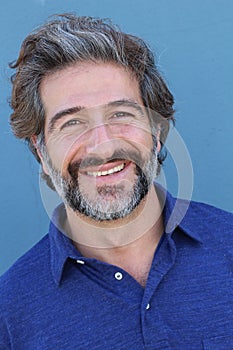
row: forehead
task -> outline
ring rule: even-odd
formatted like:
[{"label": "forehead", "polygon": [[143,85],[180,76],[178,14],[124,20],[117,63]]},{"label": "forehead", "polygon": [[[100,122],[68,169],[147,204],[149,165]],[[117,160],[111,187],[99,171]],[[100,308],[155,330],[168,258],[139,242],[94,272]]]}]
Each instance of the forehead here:
[{"label": "forehead", "polygon": [[86,108],[90,108],[107,104],[116,100],[125,99],[130,99],[142,105],[142,101],[138,82],[134,76],[123,67],[109,63],[94,63],[86,62],[84,63],[78,63],[64,69],[55,72],[43,78],[40,87],[40,92],[46,115],[46,118],[50,118],[61,110],[67,108],[71,108],[80,105]]}]

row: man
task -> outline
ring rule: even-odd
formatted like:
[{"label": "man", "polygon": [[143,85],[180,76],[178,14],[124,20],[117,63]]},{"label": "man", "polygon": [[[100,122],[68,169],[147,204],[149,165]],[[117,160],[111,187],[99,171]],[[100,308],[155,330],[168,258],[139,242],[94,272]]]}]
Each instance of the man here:
[{"label": "man", "polygon": [[233,219],[231,214],[203,204],[174,199],[153,182],[164,159],[163,147],[169,127],[169,121],[174,121],[173,98],[157,69],[152,53],[141,39],[121,32],[109,22],[93,18],[64,15],[56,17],[28,36],[24,41],[17,62],[11,67],[16,68],[13,84],[11,125],[16,136],[27,140],[32,151],[42,165],[43,176],[49,186],[58,192],[64,203],[55,210],[48,234],[34,247],[14,264],[1,278],[0,325],[0,349],[216,349],[233,349],[232,325],[233,321],[232,245]]}]

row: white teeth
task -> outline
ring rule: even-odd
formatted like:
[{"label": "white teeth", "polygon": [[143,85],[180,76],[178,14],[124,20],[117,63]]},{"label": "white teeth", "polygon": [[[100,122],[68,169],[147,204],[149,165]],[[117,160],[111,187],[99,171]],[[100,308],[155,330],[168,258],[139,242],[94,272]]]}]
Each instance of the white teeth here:
[{"label": "white teeth", "polygon": [[123,163],[118,166],[117,166],[105,171],[91,172],[88,171],[87,174],[91,176],[97,177],[104,176],[118,172],[122,170],[125,166],[125,164]]}]

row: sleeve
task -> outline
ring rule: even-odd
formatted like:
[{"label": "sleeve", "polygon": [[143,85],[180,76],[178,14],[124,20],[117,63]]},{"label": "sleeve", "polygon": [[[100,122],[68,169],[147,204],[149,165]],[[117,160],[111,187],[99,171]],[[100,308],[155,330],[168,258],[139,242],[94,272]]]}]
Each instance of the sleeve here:
[{"label": "sleeve", "polygon": [[0,349],[3,350],[8,350],[12,349],[11,347],[10,336],[9,334],[7,325],[2,315],[0,315]]}]

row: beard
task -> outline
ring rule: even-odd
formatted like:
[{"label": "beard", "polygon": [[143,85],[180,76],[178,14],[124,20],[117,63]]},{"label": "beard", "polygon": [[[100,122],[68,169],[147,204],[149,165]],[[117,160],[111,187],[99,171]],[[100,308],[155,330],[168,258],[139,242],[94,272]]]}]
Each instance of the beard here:
[{"label": "beard", "polygon": [[[62,176],[61,171],[54,166],[45,146],[42,147],[41,151],[51,179],[56,190],[62,199],[65,205],[70,207],[74,212],[78,212],[97,221],[107,221],[121,219],[129,215],[140,203],[146,196],[157,174],[158,166],[158,160],[156,146],[154,141],[154,146],[149,155],[148,159],[144,160],[139,152],[135,151],[127,151],[120,149],[116,150],[111,158],[105,159],[97,157],[87,157],[81,161],[70,163],[68,167],[68,176]],[[129,160],[135,164],[135,175],[132,183],[106,184],[100,186],[96,186],[92,194],[88,193],[88,186],[83,186],[79,176],[79,171],[89,166],[96,166],[117,160]]]}]

